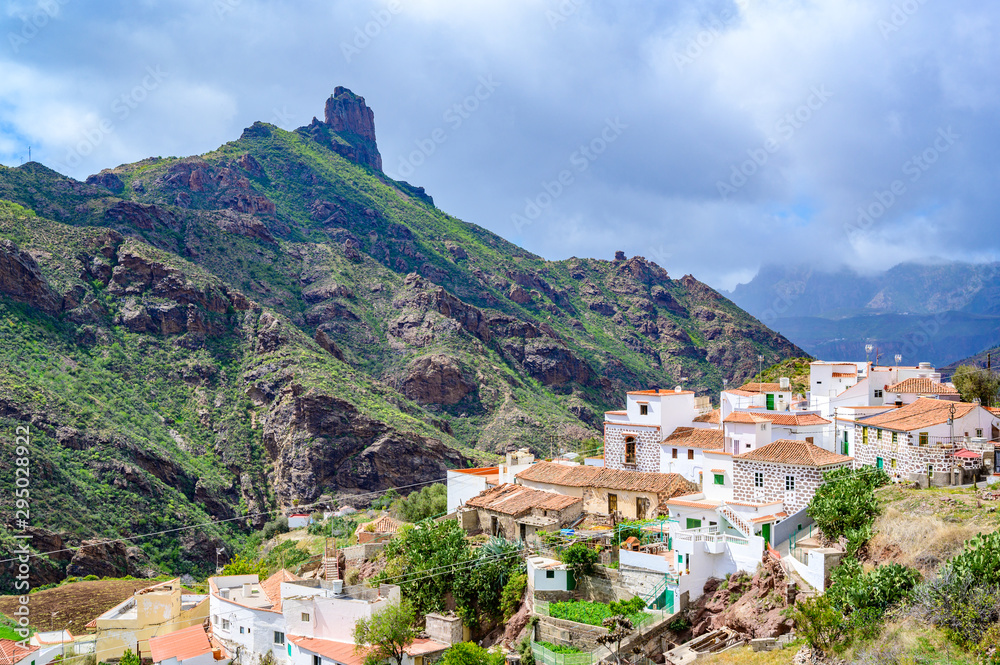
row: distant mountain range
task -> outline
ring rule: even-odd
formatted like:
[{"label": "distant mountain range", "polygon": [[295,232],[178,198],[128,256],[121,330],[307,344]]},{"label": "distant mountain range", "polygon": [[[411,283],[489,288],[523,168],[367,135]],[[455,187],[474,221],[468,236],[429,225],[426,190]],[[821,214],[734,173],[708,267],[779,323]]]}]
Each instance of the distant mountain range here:
[{"label": "distant mountain range", "polygon": [[865,357],[865,345],[870,342],[885,361],[892,361],[894,354],[902,354],[904,364],[926,361],[942,366],[973,355],[1000,342],[1000,263],[977,264],[954,262],[935,263],[902,263],[882,272],[862,274],[849,270],[821,271],[802,265],[765,265],[750,283],[737,285],[728,295],[735,303],[815,356],[825,358],[859,359]]}]

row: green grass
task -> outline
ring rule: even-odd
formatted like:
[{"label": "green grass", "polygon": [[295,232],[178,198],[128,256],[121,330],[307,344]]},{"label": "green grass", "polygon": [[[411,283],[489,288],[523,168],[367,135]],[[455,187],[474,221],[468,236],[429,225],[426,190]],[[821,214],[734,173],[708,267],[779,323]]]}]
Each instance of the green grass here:
[{"label": "green grass", "polygon": [[[608,604],[588,601],[569,601],[567,602],[551,602],[549,608],[551,617],[597,626],[602,625],[603,620],[610,617],[612,613]],[[646,616],[643,612],[630,617],[635,622]]]}]

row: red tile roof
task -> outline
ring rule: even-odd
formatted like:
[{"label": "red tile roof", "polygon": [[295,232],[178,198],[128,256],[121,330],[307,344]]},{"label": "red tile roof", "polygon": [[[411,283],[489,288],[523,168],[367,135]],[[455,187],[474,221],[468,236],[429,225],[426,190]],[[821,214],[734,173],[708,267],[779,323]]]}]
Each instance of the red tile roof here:
[{"label": "red tile roof", "polygon": [[720,423],[720,411],[719,407],[693,418],[693,422],[703,423],[718,424]]},{"label": "red tile roof", "polygon": [[724,423],[752,424],[769,421],[773,424],[783,426],[808,426],[829,424],[832,422],[816,414],[800,414],[764,411],[751,413],[742,411],[734,411],[725,418]]},{"label": "red tile roof", "polygon": [[971,403],[958,402],[921,397],[912,403],[893,410],[889,412],[867,417],[857,421],[859,424],[904,432],[909,432],[934,425],[946,423],[950,416],[950,409],[955,408],[955,418],[962,418],[978,406]]},{"label": "red tile roof", "polygon": [[745,396],[749,397],[761,394],[757,392],[752,392],[740,389],[729,389],[725,391],[723,391],[731,394],[739,396]]},{"label": "red tile roof", "polygon": [[679,492],[693,492],[697,488],[679,474],[646,472],[581,465],[566,465],[539,461],[516,475],[519,480],[572,487],[586,487],[643,492],[653,492],[659,495],[673,496]]},{"label": "red tile roof", "polygon": [[355,652],[355,644],[324,639],[311,638],[292,635],[287,635],[287,639],[301,648],[318,655],[323,656],[344,665],[363,665],[364,657],[363,652]]},{"label": "red tile roof", "polygon": [[763,383],[748,382],[741,386],[740,390],[758,393],[790,392],[790,388],[781,389],[780,383],[771,383],[767,382]]},{"label": "red tile roof", "polygon": [[751,522],[756,524],[757,523],[761,523],[772,522],[776,520],[781,519],[788,517],[788,512],[780,512],[770,515],[768,515],[752,519]]},{"label": "red tile roof", "polygon": [[760,461],[802,466],[822,467],[851,461],[853,458],[828,451],[805,441],[786,439],[780,439],[743,454],[734,457],[734,461]]},{"label": "red tile roof", "polygon": [[[527,514],[533,509],[554,510],[562,510],[577,503],[582,502],[581,498],[569,496],[512,484],[504,484],[486,490],[468,500],[465,505],[469,507],[480,508],[517,517]],[[599,467],[580,467],[585,468],[601,469]]]},{"label": "red tile roof", "polygon": [[33,645],[25,647],[17,642],[9,639],[0,639],[0,665],[13,665],[35,651],[40,647]]},{"label": "red tile roof", "polygon": [[692,495],[685,495],[678,497],[672,498],[665,502],[667,505],[674,506],[692,507],[699,508],[707,508],[722,506],[721,502],[710,500],[703,498],[690,500],[686,497],[699,496],[696,494]]},{"label": "red tile roof", "polygon": [[212,651],[212,647],[202,624],[199,624],[157,637],[149,637],[149,647],[153,663],[158,663],[175,657],[180,662]]},{"label": "red tile roof", "polygon": [[677,427],[673,433],[664,440],[664,443],[669,443],[679,447],[683,447],[705,449],[720,449],[724,448],[724,432],[720,429],[695,428],[687,427]]},{"label": "red tile roof", "polygon": [[982,459],[982,454],[977,452],[965,449],[959,449],[953,453],[953,456],[957,458],[972,459]]},{"label": "red tile roof", "polygon": [[450,645],[431,639],[421,638],[416,638],[404,651],[411,656],[415,656],[424,655],[441,651],[448,649]]},{"label": "red tile roof", "polygon": [[296,581],[303,579],[285,569],[281,569],[259,584],[261,588],[272,604],[271,610],[277,612],[282,612],[281,594],[281,582]]},{"label": "red tile roof", "polygon": [[959,392],[952,384],[935,382],[929,378],[910,378],[886,387],[886,392],[946,395],[959,395]]}]

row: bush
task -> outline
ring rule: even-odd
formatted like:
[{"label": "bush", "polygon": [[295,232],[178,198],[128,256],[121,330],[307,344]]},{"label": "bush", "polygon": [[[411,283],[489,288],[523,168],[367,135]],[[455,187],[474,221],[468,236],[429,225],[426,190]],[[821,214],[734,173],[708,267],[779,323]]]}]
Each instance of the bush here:
[{"label": "bush", "polygon": [[578,576],[592,574],[594,566],[597,562],[599,558],[599,551],[592,548],[581,542],[577,542],[564,549],[561,553],[561,558],[562,562],[572,567],[574,574]]},{"label": "bush", "polygon": [[503,589],[501,596],[501,609],[504,622],[509,621],[518,608],[527,586],[527,576],[525,572],[519,572],[512,574]]},{"label": "bush", "polygon": [[872,537],[872,526],[880,511],[874,491],[890,481],[888,474],[883,470],[870,467],[855,469],[843,467],[824,474],[824,484],[818,487],[808,507],[807,514],[813,518],[824,535],[831,540],[836,540],[843,536],[848,542],[847,551],[851,556]]},{"label": "bush", "polygon": [[492,652],[472,642],[460,642],[447,650],[439,662],[440,665],[503,665],[505,658],[500,652]]},{"label": "bush", "polygon": [[264,540],[269,540],[280,534],[289,532],[289,530],[287,517],[281,516],[276,519],[266,523],[261,529],[261,533]]},{"label": "bush", "polygon": [[538,641],[537,644],[557,654],[576,654],[585,653],[585,652],[577,648],[567,645],[559,645],[545,641]]},{"label": "bush", "polygon": [[597,626],[601,626],[604,620],[617,615],[624,614],[634,621],[641,619],[643,614],[644,601],[640,598],[634,598],[630,601],[618,602],[609,604],[585,601],[551,602],[549,608],[551,617]]},{"label": "bush", "polygon": [[416,522],[443,514],[447,509],[447,488],[445,484],[438,483],[426,486],[417,492],[413,492],[409,496],[395,500],[391,506],[392,513],[398,518],[408,522]]}]

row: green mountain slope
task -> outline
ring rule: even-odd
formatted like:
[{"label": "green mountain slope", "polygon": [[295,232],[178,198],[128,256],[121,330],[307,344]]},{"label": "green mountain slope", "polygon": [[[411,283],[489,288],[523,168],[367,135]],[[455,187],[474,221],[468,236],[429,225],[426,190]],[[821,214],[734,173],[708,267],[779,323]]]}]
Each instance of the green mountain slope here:
[{"label": "green mountain slope", "polygon": [[[770,364],[803,352],[691,276],[675,279],[644,258],[543,260],[476,226],[439,211],[423,190],[381,174],[371,115],[362,98],[340,89],[327,105],[326,120],[291,132],[257,122],[236,140],[200,157],[146,159],[75,182],[35,162],[0,172],[0,230],[0,253],[1,361],[12,368],[0,385],[0,413],[11,432],[16,423],[36,422],[33,454],[57,473],[39,485],[36,500],[50,507],[69,491],[74,501],[62,514],[38,514],[33,523],[67,538],[134,534],[208,518],[233,520],[143,546],[154,565],[171,570],[207,568],[218,542],[236,543],[249,525],[261,525],[271,510],[317,499],[434,480],[448,468],[483,462],[491,454],[524,445],[547,451],[553,436],[572,441],[600,435],[603,409],[619,406],[624,389],[682,383],[705,394],[755,374],[758,353]],[[0,462],[2,482],[13,483],[10,462]]]}]

